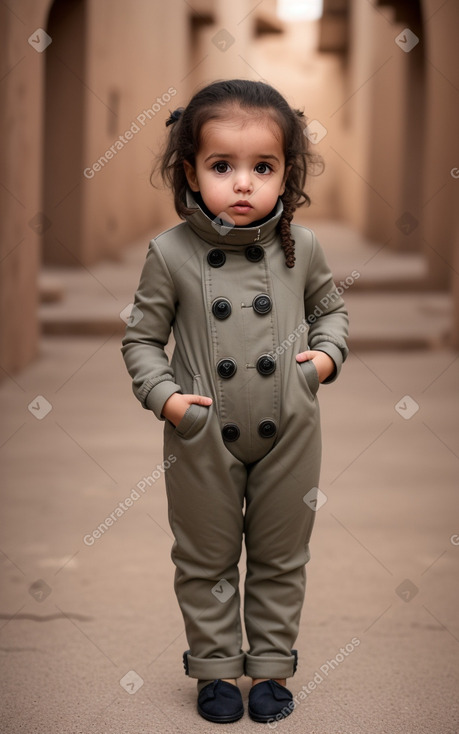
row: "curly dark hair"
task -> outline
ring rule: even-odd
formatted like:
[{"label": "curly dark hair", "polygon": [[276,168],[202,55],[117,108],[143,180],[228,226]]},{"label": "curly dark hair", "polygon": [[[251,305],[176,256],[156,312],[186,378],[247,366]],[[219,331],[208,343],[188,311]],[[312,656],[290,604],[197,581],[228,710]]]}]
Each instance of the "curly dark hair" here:
[{"label": "curly dark hair", "polygon": [[197,210],[187,207],[186,200],[187,182],[183,162],[188,160],[195,168],[195,157],[200,145],[200,134],[203,126],[207,121],[228,118],[228,109],[237,108],[257,114],[261,110],[266,111],[277,124],[282,132],[286,171],[290,167],[281,199],[283,203],[283,212],[278,227],[287,267],[292,268],[295,262],[295,242],[291,234],[290,223],[296,208],[305,204],[309,206],[312,200],[304,190],[307,175],[314,173],[314,169],[324,169],[321,157],[311,152],[309,141],[305,134],[307,123],[304,112],[292,108],[278,91],[264,82],[236,79],[213,82],[196,93],[186,107],[173,111],[165,124],[171,128],[165,148],[152,173],[151,179],[158,168],[164,183],[174,192],[174,206],[181,219]]}]

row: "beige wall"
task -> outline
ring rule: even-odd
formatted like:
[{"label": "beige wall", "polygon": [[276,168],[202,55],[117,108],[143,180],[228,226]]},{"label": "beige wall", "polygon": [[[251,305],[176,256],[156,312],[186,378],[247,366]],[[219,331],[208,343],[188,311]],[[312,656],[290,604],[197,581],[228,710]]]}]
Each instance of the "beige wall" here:
[{"label": "beige wall", "polygon": [[[349,93],[355,92],[348,105],[349,125],[343,120],[344,143],[339,152],[345,160],[340,167],[340,188],[346,218],[367,236],[397,249],[416,249],[424,252],[428,260],[429,283],[434,287],[451,287],[453,250],[457,235],[454,214],[458,183],[449,173],[459,162],[459,144],[457,132],[459,128],[459,68],[457,56],[456,30],[459,25],[459,4],[452,2],[441,4],[432,0],[422,1],[422,24],[419,30],[420,43],[407,55],[393,42],[396,35],[411,25],[409,20],[395,20],[394,7],[381,5],[376,9],[366,0],[353,0],[351,7],[350,65],[347,83]],[[398,218],[407,210],[419,223],[410,234],[403,233],[397,225]],[[368,81],[372,68],[377,73]]]},{"label": "beige wall", "polygon": [[[459,25],[459,3],[450,1],[440,7],[434,0],[423,0],[423,10],[426,21],[427,93],[426,123],[427,129],[425,167],[423,181],[424,250],[429,263],[429,271],[432,283],[438,286],[451,287],[453,278],[457,280],[459,271],[457,267],[453,270],[455,257],[453,251],[458,241],[457,229],[459,225],[457,213],[459,190],[459,179],[452,176],[451,171],[459,168],[459,71],[457,37]],[[456,344],[459,330],[459,314],[456,324]]]},{"label": "beige wall", "polygon": [[[388,242],[393,247],[414,246],[408,238],[402,239],[396,222],[407,209],[417,218],[418,200],[414,201],[405,175],[409,165],[418,166],[416,154],[410,162],[411,153],[407,146],[408,129],[407,112],[410,108],[412,56],[403,52],[395,43],[395,37],[405,28],[404,24],[395,22],[393,8],[386,6],[376,9],[366,0],[355,0],[351,5],[349,58],[349,75],[347,81],[348,100],[341,109],[344,132],[343,147],[336,152],[340,155],[340,187],[345,204],[346,219],[368,237],[380,242]],[[410,54],[419,54],[419,49],[414,48]],[[421,148],[416,145],[416,153],[420,154]],[[413,174],[414,182],[418,178]]]},{"label": "beige wall", "polygon": [[46,1],[25,0],[16,4],[13,13],[4,3],[0,4],[1,53],[2,82],[0,86],[0,168],[1,172],[0,207],[0,367],[10,375],[26,365],[38,351],[39,327],[37,317],[38,289],[37,283],[40,260],[40,225],[41,197],[40,174],[42,159],[42,130],[41,101],[43,94],[43,55],[34,50],[27,40],[36,28],[43,27]]},{"label": "beige wall", "polygon": [[249,65],[250,61],[250,43],[253,35],[254,13],[250,13],[251,8],[247,0],[216,0],[212,3],[205,3],[208,7],[207,17],[210,22],[204,23],[195,22],[193,37],[190,46],[190,60],[189,88],[191,93],[198,87],[218,79],[224,79],[240,77],[253,78],[253,72]]},{"label": "beige wall", "polygon": [[[187,50],[188,12],[186,4],[178,4],[171,24],[169,5],[141,0],[129,5],[123,0],[87,0],[85,39],[87,60],[82,81],[76,80],[69,68],[64,69],[67,83],[84,89],[84,103],[81,112],[84,134],[76,181],[71,182],[77,187],[58,209],[64,213],[67,208],[80,207],[81,237],[72,242],[72,232],[64,215],[60,237],[83,265],[87,265],[104,257],[115,257],[128,242],[160,223],[165,200],[154,193],[148,182],[157,143],[163,134],[165,120],[184,89],[182,79],[188,66]],[[67,154],[67,147],[72,147],[72,137],[67,135],[62,152]],[[74,44],[78,44],[78,35],[74,35]],[[57,234],[50,230],[49,239]]]},{"label": "beige wall", "polygon": [[[155,192],[148,182],[158,144],[164,137],[165,121],[187,91],[187,82],[182,80],[188,68],[188,6],[184,3],[174,4],[174,17],[171,23],[169,4],[143,0],[129,5],[123,0],[91,2],[90,21],[88,84],[94,92],[89,98],[86,123],[88,134],[84,167],[90,167],[118,137],[131,129],[132,139],[90,180],[84,179],[86,223],[87,236],[94,250],[97,242],[104,255],[122,250],[131,240],[160,225],[170,206],[170,198],[161,192]],[[110,103],[111,98],[118,99],[118,119],[99,100]]]}]

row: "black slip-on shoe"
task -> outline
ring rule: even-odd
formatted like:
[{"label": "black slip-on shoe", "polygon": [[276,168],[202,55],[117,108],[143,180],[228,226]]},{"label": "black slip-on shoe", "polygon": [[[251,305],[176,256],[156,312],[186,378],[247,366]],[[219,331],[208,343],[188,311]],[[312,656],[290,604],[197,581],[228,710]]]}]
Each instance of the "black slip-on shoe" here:
[{"label": "black slip-on shoe", "polygon": [[237,721],[243,716],[244,710],[242,696],[238,687],[220,679],[216,679],[204,687],[198,695],[197,706],[199,714],[205,719],[215,723],[229,723]]},{"label": "black slip-on shoe", "polygon": [[259,683],[252,687],[249,693],[249,698],[248,713],[252,720],[261,723],[266,723],[284,718],[292,712],[294,706],[292,693],[285,687],[278,683],[274,680],[270,679]]}]

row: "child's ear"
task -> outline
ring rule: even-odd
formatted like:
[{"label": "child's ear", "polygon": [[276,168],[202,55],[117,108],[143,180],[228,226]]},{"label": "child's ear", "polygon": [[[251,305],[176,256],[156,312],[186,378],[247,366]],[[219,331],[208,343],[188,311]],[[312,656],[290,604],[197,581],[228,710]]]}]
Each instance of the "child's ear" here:
[{"label": "child's ear", "polygon": [[189,185],[192,191],[199,192],[199,186],[196,174],[195,168],[187,161],[183,161],[184,170]]}]

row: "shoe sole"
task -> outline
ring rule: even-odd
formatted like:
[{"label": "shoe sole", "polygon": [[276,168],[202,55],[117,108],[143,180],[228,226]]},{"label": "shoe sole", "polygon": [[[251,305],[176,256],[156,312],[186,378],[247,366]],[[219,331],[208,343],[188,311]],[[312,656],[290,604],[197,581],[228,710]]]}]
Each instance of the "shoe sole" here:
[{"label": "shoe sole", "polygon": [[243,708],[235,714],[228,716],[216,717],[208,714],[204,711],[198,706],[197,708],[199,715],[205,719],[214,723],[231,723],[237,721],[241,719],[244,713],[244,709]]},{"label": "shoe sole", "polygon": [[292,710],[289,710],[288,713],[282,713],[282,710],[276,714],[272,715],[266,715],[258,714],[252,711],[249,706],[248,711],[249,717],[254,721],[258,723],[271,723],[269,722],[279,721],[283,718],[285,718],[292,713]]}]

